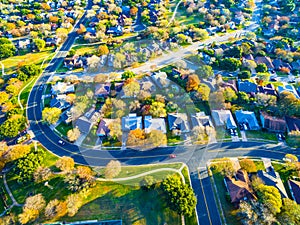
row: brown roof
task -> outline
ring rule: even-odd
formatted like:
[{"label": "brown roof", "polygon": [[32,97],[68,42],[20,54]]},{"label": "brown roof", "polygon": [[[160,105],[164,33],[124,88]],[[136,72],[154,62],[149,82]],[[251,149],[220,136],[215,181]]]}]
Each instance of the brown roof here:
[{"label": "brown roof", "polygon": [[291,117],[286,116],[285,118],[287,127],[288,127],[288,130],[289,132],[294,131],[300,131],[300,120],[299,118]]},{"label": "brown roof", "polygon": [[238,170],[235,178],[228,177],[228,176],[224,178],[231,200],[232,204],[239,204],[241,201],[249,199],[256,199],[256,196],[255,196],[253,191],[249,184],[250,184],[249,179],[247,172],[242,170]]},{"label": "brown roof", "polygon": [[285,120],[280,118],[271,116],[264,112],[261,112],[261,115],[264,119],[263,128],[265,128],[271,131],[278,132],[285,132],[286,130],[286,124]]}]

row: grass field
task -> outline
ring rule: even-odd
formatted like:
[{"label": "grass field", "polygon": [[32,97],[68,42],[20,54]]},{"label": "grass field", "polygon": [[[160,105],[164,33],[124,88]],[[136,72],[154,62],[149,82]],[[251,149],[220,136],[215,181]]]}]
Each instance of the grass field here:
[{"label": "grass field", "polygon": [[84,55],[86,53],[91,53],[95,52],[98,48],[99,44],[94,44],[96,45],[86,46],[82,45],[80,46],[76,46],[71,49],[73,49],[77,52],[74,54],[80,55]]},{"label": "grass field", "polygon": [[7,74],[11,74],[15,72],[19,64],[35,64],[37,65],[42,63],[44,59],[50,55],[52,52],[53,54],[53,48],[47,48],[47,49],[41,52],[33,53],[29,53],[25,55],[17,56],[10,57],[4,60],[2,60],[2,62],[5,68],[5,73]]},{"label": "grass field", "polygon": [[67,132],[71,129],[73,129],[73,125],[71,124],[66,125],[64,122],[61,122],[55,129],[61,134],[66,137],[67,137]]},{"label": "grass field", "polygon": [[275,141],[277,142],[277,138],[275,133],[272,133],[259,130],[260,131],[252,131],[248,130],[247,132],[246,130],[246,137],[249,139],[253,138],[254,139],[262,139],[266,140]]}]

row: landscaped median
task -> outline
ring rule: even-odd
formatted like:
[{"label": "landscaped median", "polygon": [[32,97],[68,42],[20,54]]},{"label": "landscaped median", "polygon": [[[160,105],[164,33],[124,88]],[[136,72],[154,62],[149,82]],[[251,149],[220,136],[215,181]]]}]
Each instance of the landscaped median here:
[{"label": "landscaped median", "polygon": [[[142,166],[123,166],[117,161],[113,161],[104,168],[92,168],[80,165],[76,165],[72,159],[68,157],[59,158],[38,145],[38,164],[31,165],[27,159],[36,158],[34,151],[16,162],[16,166],[7,172],[6,177],[9,188],[17,202],[25,206],[21,207],[12,207],[11,212],[15,221],[22,221],[23,225],[29,222],[38,223],[61,221],[103,220],[122,219],[124,224],[151,224],[155,225],[160,224],[182,224],[182,218],[177,212],[170,209],[167,203],[168,199],[166,189],[162,187],[161,182],[168,177],[188,184],[189,189],[189,177],[187,169],[185,165],[181,163],[163,164],[154,164]],[[190,225],[197,225],[197,220],[193,212],[191,217],[185,216],[185,224]],[[29,209],[34,209],[41,206],[38,215],[32,213]],[[31,204],[30,202],[36,199],[39,203]]]}]

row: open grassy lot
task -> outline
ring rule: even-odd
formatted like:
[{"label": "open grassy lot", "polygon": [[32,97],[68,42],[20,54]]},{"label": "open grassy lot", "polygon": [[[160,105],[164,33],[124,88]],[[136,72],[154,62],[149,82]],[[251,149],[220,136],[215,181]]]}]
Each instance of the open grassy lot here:
[{"label": "open grassy lot", "polygon": [[300,146],[300,136],[294,136],[288,135],[290,136],[287,136],[286,142],[290,147],[299,148]]},{"label": "open grassy lot", "polygon": [[99,44],[94,44],[96,45],[81,45],[73,47],[72,49],[73,49],[77,52],[74,54],[80,55],[84,55],[86,53],[91,53],[95,52],[98,48]]},{"label": "open grassy lot", "polygon": [[15,72],[17,68],[18,65],[22,63],[27,64],[41,64],[46,57],[50,56],[51,53],[53,53],[53,48],[48,48],[44,50],[45,51],[34,53],[29,53],[25,55],[17,56],[10,57],[4,60],[2,60],[2,62],[4,65],[6,74],[11,74]]},{"label": "open grassy lot", "polygon": [[85,204],[73,218],[69,217],[65,217],[61,218],[61,221],[71,221],[97,219],[101,220],[118,219],[122,219],[124,225],[151,225],[164,224],[164,223],[177,225],[181,224],[180,216],[166,207],[165,201],[165,197],[160,188],[156,188],[150,191],[144,191],[138,186],[130,186],[117,183],[106,182],[104,183],[99,183],[92,191],[94,195],[90,195],[87,199],[88,204]]}]

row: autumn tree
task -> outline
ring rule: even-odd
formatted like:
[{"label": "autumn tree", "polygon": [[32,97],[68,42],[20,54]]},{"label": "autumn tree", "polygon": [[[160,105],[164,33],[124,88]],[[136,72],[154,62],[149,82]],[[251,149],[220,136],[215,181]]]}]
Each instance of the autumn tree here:
[{"label": "autumn tree", "polygon": [[46,44],[46,42],[44,40],[40,39],[34,39],[33,41],[38,50],[38,51],[42,51],[44,48]]},{"label": "autumn tree", "polygon": [[98,56],[107,55],[109,54],[109,50],[107,46],[108,45],[101,45],[98,47],[98,51],[97,49]]},{"label": "autumn tree", "polygon": [[86,27],[82,24],[81,23],[77,31],[77,34],[82,34],[86,32]]},{"label": "autumn tree", "polygon": [[253,173],[257,172],[257,168],[253,160],[245,158],[246,159],[243,159],[239,161],[241,168],[245,170],[249,173]]},{"label": "autumn tree", "polygon": [[75,128],[69,130],[67,133],[68,140],[71,142],[75,142],[80,136],[81,133],[80,132],[79,128],[75,127]]},{"label": "autumn tree", "polygon": [[266,206],[270,211],[273,215],[274,215],[280,212],[282,205],[282,201],[281,196],[277,188],[272,186],[268,186],[263,184],[259,184],[256,188],[255,186],[255,191],[256,191],[260,202]]},{"label": "autumn tree", "polygon": [[77,175],[78,173],[79,178],[88,180],[92,180],[93,178],[93,172],[89,167],[85,166],[78,166],[76,170]]},{"label": "autumn tree", "polygon": [[132,7],[131,7],[130,11],[130,15],[133,16],[135,16],[137,14],[138,10],[138,8],[134,6]]},{"label": "autumn tree", "polygon": [[163,146],[167,144],[167,139],[166,135],[161,131],[159,130],[152,130],[147,136],[146,143],[151,147],[156,147]]},{"label": "autumn tree", "polygon": [[230,87],[226,87],[223,91],[223,93],[225,101],[229,102],[233,102],[237,100],[238,96],[237,96],[235,91],[231,88]]},{"label": "autumn tree", "polygon": [[300,224],[300,216],[299,218],[300,212],[300,205],[298,204],[294,201],[290,199],[286,198],[284,198],[283,201],[283,205],[281,209],[281,213],[277,215],[279,222],[280,220],[281,224]]},{"label": "autumn tree", "polygon": [[121,171],[121,163],[119,161],[115,160],[111,160],[106,166],[104,174],[105,174],[105,178],[107,179],[111,179],[117,176]]},{"label": "autumn tree", "polygon": [[35,209],[31,209],[25,208],[22,213],[18,215],[19,222],[22,224],[26,224],[30,222],[32,222],[37,219],[39,215],[39,211]]},{"label": "autumn tree", "polygon": [[73,194],[68,196],[66,201],[67,205],[68,216],[72,217],[73,216],[77,213],[79,209],[82,204],[82,202],[81,198],[79,194]]},{"label": "autumn tree", "polygon": [[223,93],[224,92],[219,91],[218,92],[214,92],[210,93],[209,100],[209,105],[211,110],[216,109],[224,109],[225,107],[225,99]]},{"label": "autumn tree", "polygon": [[132,97],[136,96],[140,91],[140,84],[136,81],[132,79],[128,79],[126,83],[124,84],[123,89],[125,96]]},{"label": "autumn tree", "polygon": [[108,128],[110,131],[109,135],[114,139],[119,138],[122,136],[121,124],[119,119],[116,119],[116,120],[108,125]]},{"label": "autumn tree", "polygon": [[136,130],[131,130],[129,131],[127,140],[126,144],[129,146],[143,146],[145,143],[146,135],[144,131],[140,129],[134,129]]},{"label": "autumn tree", "polygon": [[60,170],[65,172],[69,172],[73,170],[75,165],[74,160],[70,157],[64,156],[62,157],[56,161],[56,167],[60,169]]},{"label": "autumn tree", "polygon": [[4,153],[3,152],[3,157],[6,162],[14,161],[15,160],[23,157],[28,154],[31,150],[31,147],[28,145],[15,145],[11,147],[10,148],[10,149]]},{"label": "autumn tree", "polygon": [[60,201],[56,199],[52,200],[51,200],[47,205],[45,209],[45,216],[50,219],[55,218],[59,218],[67,214],[67,206],[66,202]]},{"label": "autumn tree", "polygon": [[55,107],[51,108],[47,107],[43,109],[42,114],[43,121],[44,121],[50,124],[56,124],[59,119],[59,118],[61,114],[61,109]]},{"label": "autumn tree", "polygon": [[200,82],[199,77],[196,75],[190,75],[189,74],[188,79],[186,86],[186,89],[188,92],[193,90],[197,90],[199,86]]},{"label": "autumn tree", "polygon": [[46,167],[39,166],[41,167],[38,167],[36,171],[34,173],[33,178],[34,176],[34,181],[37,182],[41,182],[49,179],[52,175],[53,174],[50,168]]}]

